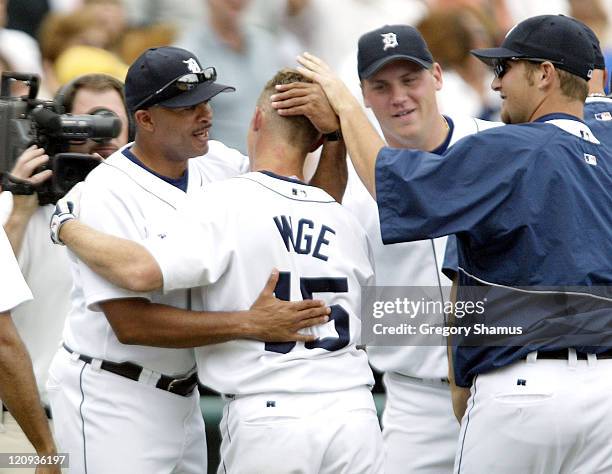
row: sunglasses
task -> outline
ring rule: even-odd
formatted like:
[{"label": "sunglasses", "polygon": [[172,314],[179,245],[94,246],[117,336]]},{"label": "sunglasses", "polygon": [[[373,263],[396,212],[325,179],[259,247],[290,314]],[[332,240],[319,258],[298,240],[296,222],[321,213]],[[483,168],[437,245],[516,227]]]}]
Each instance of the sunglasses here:
[{"label": "sunglasses", "polygon": [[201,72],[184,74],[172,80],[156,91],[151,94],[134,106],[134,110],[145,108],[145,104],[160,102],[166,98],[171,98],[181,93],[190,91],[194,89],[200,84],[208,82],[215,82],[217,75],[215,67],[208,67]]},{"label": "sunglasses", "polygon": [[493,66],[493,72],[496,78],[501,79],[507,72],[509,67],[508,63],[512,61],[527,61],[537,63],[549,62],[554,65],[558,65],[562,63],[559,62],[541,58],[521,57],[510,57],[512,58],[497,59]]}]

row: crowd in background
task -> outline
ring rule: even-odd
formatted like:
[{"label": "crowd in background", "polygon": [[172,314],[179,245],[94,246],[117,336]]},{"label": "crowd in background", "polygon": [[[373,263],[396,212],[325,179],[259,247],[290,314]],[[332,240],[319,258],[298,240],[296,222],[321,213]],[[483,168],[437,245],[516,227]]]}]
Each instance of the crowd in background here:
[{"label": "crowd in background", "polygon": [[[444,72],[444,86],[437,94],[440,112],[449,115],[457,114],[499,121],[500,94],[491,90],[492,71],[469,53],[471,49],[498,46],[513,25],[531,16],[549,13],[561,13],[575,17],[591,27],[599,38],[608,68],[612,65],[611,0],[182,0],[0,0],[0,70],[38,74],[42,80],[38,98],[52,99],[61,87],[83,74],[104,73],[123,81],[129,65],[147,48],[165,45],[179,46],[195,53],[204,67],[215,66],[220,83],[236,86],[236,93],[219,95],[214,102],[214,123],[210,137],[246,154],[247,127],[261,90],[268,79],[281,67],[296,65],[295,56],[304,51],[312,52],[326,61],[360,97],[356,63],[357,41],[362,34],[386,24],[406,23],[418,28]],[[59,317],[47,319],[43,333],[41,322],[26,316],[16,311],[13,316],[32,357],[43,404],[48,405],[43,386],[52,349],[43,348],[42,338],[54,348],[59,341],[48,341],[60,335],[67,308],[53,302]],[[17,252],[22,272],[36,274],[41,288],[46,286],[47,275],[55,274],[55,288],[66,306],[70,280],[65,254],[61,253],[61,265],[50,259],[47,233],[48,215],[41,213],[36,239],[44,242],[45,259],[32,258],[32,269],[23,253]],[[12,209],[0,205],[0,222],[5,224]],[[35,299],[47,301],[36,290],[37,284],[27,277]],[[24,84],[15,83],[11,94],[25,94]],[[66,277],[62,288],[61,275]]]},{"label": "crowd in background", "polygon": [[205,65],[215,65],[221,82],[235,86],[238,92],[219,99],[215,105],[215,124],[212,137],[246,152],[244,138],[250,112],[266,79],[283,65],[295,65],[295,55],[303,51],[309,51],[321,57],[336,70],[346,71],[345,80],[357,87],[358,81],[354,69],[357,38],[363,33],[385,24],[406,23],[417,27],[423,34],[435,58],[443,66],[445,85],[438,98],[442,113],[458,112],[486,119],[495,119],[500,99],[490,89],[491,74],[484,65],[469,54],[470,49],[497,45],[513,25],[530,16],[546,13],[564,13],[579,19],[591,27],[599,36],[607,61],[612,62],[612,35],[608,24],[612,0],[337,0],[196,0],[189,1],[151,0],[0,0],[0,67],[4,70],[38,73],[43,78],[39,97],[51,98],[61,85],[83,73],[104,72],[123,80],[128,65],[146,48],[161,45],[177,45],[193,51]]}]

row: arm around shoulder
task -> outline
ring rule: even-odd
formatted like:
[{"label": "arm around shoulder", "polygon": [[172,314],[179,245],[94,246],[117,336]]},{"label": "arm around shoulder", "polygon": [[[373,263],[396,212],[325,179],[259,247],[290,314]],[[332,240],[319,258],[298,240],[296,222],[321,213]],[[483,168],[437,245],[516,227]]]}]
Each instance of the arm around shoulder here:
[{"label": "arm around shoulder", "polygon": [[98,231],[75,219],[63,224],[60,230],[59,239],[80,259],[95,272],[117,286],[136,292],[143,292],[156,290],[162,288],[163,280],[161,269],[151,254],[141,245],[133,241],[117,237]]}]

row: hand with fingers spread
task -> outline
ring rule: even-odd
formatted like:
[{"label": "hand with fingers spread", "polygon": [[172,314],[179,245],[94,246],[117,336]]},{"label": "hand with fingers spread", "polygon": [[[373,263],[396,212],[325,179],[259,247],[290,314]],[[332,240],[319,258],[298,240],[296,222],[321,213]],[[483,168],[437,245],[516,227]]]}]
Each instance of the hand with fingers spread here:
[{"label": "hand with fingers spread", "polygon": [[329,321],[330,308],[322,301],[316,300],[307,300],[294,302],[281,300],[275,297],[274,293],[279,277],[279,271],[274,269],[264,288],[249,310],[250,316],[248,323],[252,328],[247,332],[255,339],[267,342],[279,342],[298,341],[307,342],[315,340],[315,336],[301,334],[299,331],[305,328],[323,324]]},{"label": "hand with fingers spread", "polygon": [[317,57],[308,53],[304,53],[296,58],[302,66],[297,68],[299,72],[309,79],[314,81],[321,85],[333,109],[340,119],[343,138],[354,167],[365,186],[374,198],[376,194],[375,183],[375,165],[378,152],[386,145],[374,128],[365,114],[362,107],[346,86],[331,70],[327,64]]},{"label": "hand with fingers spread", "polygon": [[339,119],[330,105],[328,100],[323,90],[320,85],[314,83],[300,82],[296,82],[288,84],[281,84],[276,86],[277,93],[271,96],[272,106],[282,116],[296,116],[303,115],[307,117],[322,135],[337,131],[340,127]]},{"label": "hand with fingers spread", "polygon": [[306,52],[297,57],[297,61],[302,65],[296,69],[306,77],[318,83],[322,88],[336,114],[340,115],[342,110],[356,106],[360,107],[358,102],[347,87],[335,74],[325,62],[316,56]]},{"label": "hand with fingers spread", "polygon": [[26,180],[32,184],[35,185],[41,184],[51,177],[53,171],[49,170],[45,170],[36,172],[37,169],[48,162],[49,158],[44,149],[40,148],[35,145],[32,145],[23,152],[17,160],[13,168],[10,172],[10,175],[23,180]]}]

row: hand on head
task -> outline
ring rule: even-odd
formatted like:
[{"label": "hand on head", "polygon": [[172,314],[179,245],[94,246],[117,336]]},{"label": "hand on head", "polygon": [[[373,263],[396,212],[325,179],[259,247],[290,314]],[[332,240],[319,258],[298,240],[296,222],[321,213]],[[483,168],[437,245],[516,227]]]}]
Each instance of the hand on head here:
[{"label": "hand on head", "polygon": [[275,86],[278,93],[271,96],[271,105],[281,116],[294,116],[303,115],[307,117],[317,129],[320,133],[325,134],[334,132],[340,128],[339,119],[330,105],[324,92],[320,85],[312,83],[302,82],[295,82],[288,84],[282,84]]},{"label": "hand on head", "polygon": [[324,61],[317,57],[306,52],[296,58],[301,65],[297,69],[301,74],[319,84],[322,88],[331,106],[337,115],[341,115],[343,109],[353,107],[355,104],[359,106],[357,101],[345,84],[341,81]]}]

